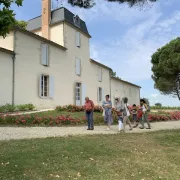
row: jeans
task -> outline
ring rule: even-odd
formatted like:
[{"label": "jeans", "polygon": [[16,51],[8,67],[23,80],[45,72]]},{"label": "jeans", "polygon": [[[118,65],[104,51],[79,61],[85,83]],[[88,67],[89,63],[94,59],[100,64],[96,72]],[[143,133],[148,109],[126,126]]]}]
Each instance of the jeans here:
[{"label": "jeans", "polygon": [[149,128],[151,127],[150,124],[149,120],[148,119],[148,113],[146,111],[142,116],[142,128],[144,128],[144,122],[146,122],[147,123]]},{"label": "jeans", "polygon": [[89,112],[86,112],[86,117],[88,124],[88,129],[94,129],[94,124],[93,115],[93,111]]},{"label": "jeans", "polygon": [[133,121],[137,121],[137,114],[133,114],[132,117]]}]

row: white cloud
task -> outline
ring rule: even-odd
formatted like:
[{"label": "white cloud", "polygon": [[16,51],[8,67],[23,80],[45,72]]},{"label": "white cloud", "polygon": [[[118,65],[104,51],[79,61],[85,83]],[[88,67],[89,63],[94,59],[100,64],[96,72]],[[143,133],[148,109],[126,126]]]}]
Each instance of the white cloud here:
[{"label": "white cloud", "polygon": [[151,94],[152,97],[155,98],[159,95],[157,94]]},{"label": "white cloud", "polygon": [[[159,48],[168,42],[172,39],[179,35],[177,32],[172,33],[173,25],[180,21],[180,11],[175,13],[169,18],[162,20],[160,18],[162,19],[163,15],[158,6],[156,6],[151,10],[152,14],[141,12],[141,16],[145,15],[146,19],[135,24],[129,28],[122,38],[112,39],[112,37],[106,37],[106,41],[98,42],[93,42],[91,53],[92,57],[98,59],[106,64],[110,66],[116,71],[118,76],[122,77],[123,76],[126,80],[131,81],[139,81],[149,79],[151,78],[151,55]],[[132,15],[127,13],[126,16],[128,17]],[[96,54],[96,57],[93,55]]]}]

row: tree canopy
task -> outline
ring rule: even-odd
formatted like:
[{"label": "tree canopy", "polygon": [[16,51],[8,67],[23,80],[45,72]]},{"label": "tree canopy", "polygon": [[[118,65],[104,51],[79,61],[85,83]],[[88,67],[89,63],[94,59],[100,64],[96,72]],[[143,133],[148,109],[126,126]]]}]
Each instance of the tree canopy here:
[{"label": "tree canopy", "polygon": [[10,9],[10,8],[12,4],[13,3],[14,3],[18,6],[22,6],[22,1],[24,0],[0,0],[0,36],[1,36],[5,37],[15,23],[16,23],[14,11]]},{"label": "tree canopy", "polygon": [[[12,27],[12,26],[17,25],[17,23],[15,19],[15,15],[13,10],[10,9],[11,5],[14,3],[18,6],[22,6],[23,0],[0,0],[0,36],[1,36],[5,37],[9,32]],[[159,0],[107,0],[105,1],[111,2],[115,2],[120,4],[125,3],[127,3],[130,7],[137,6],[143,6],[151,2],[155,2]],[[96,4],[96,0],[67,0],[67,2],[73,6],[77,6],[86,9],[91,8]],[[20,27],[25,27],[25,24],[21,23]]]},{"label": "tree canopy", "polygon": [[120,79],[122,78],[120,78],[116,75],[116,71],[115,73],[112,69],[110,72],[110,76],[113,77]]},{"label": "tree canopy", "polygon": [[162,107],[162,104],[160,103],[155,103],[155,106]]},{"label": "tree canopy", "polygon": [[[120,4],[125,3],[127,3],[130,7],[137,6],[135,5],[139,6],[143,6],[151,2],[155,2],[159,0],[107,0],[105,1],[111,2],[115,2]],[[96,4],[96,0],[68,0],[68,4],[69,3],[73,6],[77,6],[83,8],[91,8]]]},{"label": "tree canopy", "polygon": [[153,66],[152,67],[152,71],[153,73],[152,78],[154,81],[155,85],[154,85],[156,89],[158,89],[162,94],[167,95],[171,95],[174,97],[178,97],[179,101],[180,99],[180,76],[178,80],[178,76],[180,72],[180,39],[179,37],[171,41],[167,44],[161,48],[156,51],[152,56],[151,62]]},{"label": "tree canopy", "polygon": [[27,22],[26,22],[22,20],[18,21],[20,20],[15,20],[15,21],[14,25],[21,28],[26,29],[27,25]]}]

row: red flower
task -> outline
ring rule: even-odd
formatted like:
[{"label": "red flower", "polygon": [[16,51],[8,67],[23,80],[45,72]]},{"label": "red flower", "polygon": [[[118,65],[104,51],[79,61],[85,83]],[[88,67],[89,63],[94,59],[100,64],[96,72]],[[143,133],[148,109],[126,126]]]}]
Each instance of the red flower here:
[{"label": "red flower", "polygon": [[26,120],[24,120],[20,121],[24,124],[26,124]]}]

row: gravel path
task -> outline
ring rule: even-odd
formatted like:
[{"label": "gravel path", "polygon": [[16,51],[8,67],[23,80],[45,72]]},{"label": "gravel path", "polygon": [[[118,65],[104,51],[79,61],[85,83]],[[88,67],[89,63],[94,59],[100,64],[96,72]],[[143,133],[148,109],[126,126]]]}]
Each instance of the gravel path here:
[{"label": "gravel path", "polygon": [[[109,131],[106,130],[106,126],[95,126],[95,130],[93,131],[87,131],[87,127],[0,127],[0,140],[22,139],[38,138],[55,137],[59,137],[75,135],[100,134],[114,134],[118,133],[118,126],[112,126],[111,130]],[[135,133],[148,132],[161,130],[176,129],[180,129],[180,121],[171,121],[167,122],[162,122],[152,123],[152,129],[150,130],[141,130],[138,128],[133,129],[133,131],[128,131],[128,126],[127,128],[127,132],[130,133]]]}]

